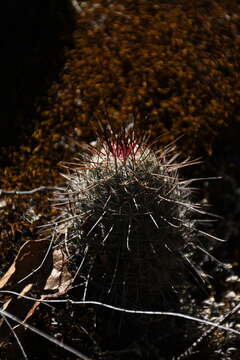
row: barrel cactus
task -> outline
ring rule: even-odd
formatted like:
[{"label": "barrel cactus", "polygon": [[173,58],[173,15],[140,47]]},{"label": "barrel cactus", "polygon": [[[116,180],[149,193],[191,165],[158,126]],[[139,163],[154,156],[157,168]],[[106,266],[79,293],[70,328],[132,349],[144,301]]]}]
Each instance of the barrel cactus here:
[{"label": "barrel cactus", "polygon": [[64,250],[68,258],[68,265],[78,286],[81,300],[101,301],[116,306],[144,309],[160,307],[164,308],[167,298],[176,293],[189,279],[189,273],[193,273],[193,277],[201,279],[199,267],[191,260],[191,255],[199,246],[202,237],[211,236],[199,228],[199,223],[204,212],[199,205],[193,202],[191,184],[194,179],[186,180],[180,178],[179,169],[197,162],[189,160],[178,161],[179,155],[175,150],[175,142],[155,150],[146,137],[136,136],[133,128],[116,134],[112,130],[104,131],[95,146],[88,146],[81,158],[64,165],[66,171],[63,175],[66,179],[65,185],[55,194],[54,205],[59,211],[59,215],[52,223],[51,230],[54,234],[55,246]]}]

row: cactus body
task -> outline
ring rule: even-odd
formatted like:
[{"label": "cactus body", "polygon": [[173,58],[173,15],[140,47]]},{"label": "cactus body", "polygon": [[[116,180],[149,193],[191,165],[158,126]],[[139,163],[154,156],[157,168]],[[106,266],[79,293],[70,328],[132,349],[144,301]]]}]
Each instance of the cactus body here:
[{"label": "cactus body", "polygon": [[73,275],[78,281],[82,300],[94,300],[107,302],[113,305],[142,309],[156,308],[163,305],[168,294],[175,292],[184,284],[186,265],[194,267],[189,256],[189,247],[193,250],[201,234],[197,227],[196,213],[204,213],[197,205],[192,203],[190,184],[192,180],[182,180],[179,176],[179,169],[194,163],[190,161],[177,162],[178,155],[174,154],[174,143],[155,152],[145,139],[136,139],[133,131],[117,135],[109,134],[102,137],[99,146],[90,148],[89,152],[82,156],[81,160],[66,165],[68,173],[64,175],[67,180],[63,189],[56,194],[55,205],[60,211],[60,215],[54,222],[56,233],[56,246],[65,248]]}]

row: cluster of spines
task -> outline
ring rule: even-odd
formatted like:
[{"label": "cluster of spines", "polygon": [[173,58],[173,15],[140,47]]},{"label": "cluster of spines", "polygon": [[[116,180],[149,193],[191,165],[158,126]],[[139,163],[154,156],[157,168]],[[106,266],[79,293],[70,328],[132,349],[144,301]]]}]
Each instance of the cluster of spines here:
[{"label": "cluster of spines", "polygon": [[55,206],[60,210],[60,215],[53,223],[55,234],[55,246],[64,247],[69,259],[69,266],[74,273],[74,279],[81,279],[80,291],[82,299],[106,301],[114,305],[129,305],[142,308],[153,307],[157,304],[162,305],[167,294],[178,291],[184,284],[186,265],[191,267],[198,277],[201,277],[198,267],[190,259],[189,250],[193,251],[198,248],[206,252],[208,251],[199,245],[201,236],[215,237],[199,229],[194,214],[207,214],[198,204],[191,203],[192,190],[189,185],[196,179],[182,180],[179,176],[179,169],[198,163],[188,159],[177,163],[178,155],[175,151],[175,142],[155,152],[146,138],[136,136],[131,128],[127,133],[124,131],[118,135],[106,131],[99,139],[99,146],[88,146],[88,152],[74,162],[63,165],[68,173],[63,175],[66,179],[66,183],[62,190],[55,196]]}]

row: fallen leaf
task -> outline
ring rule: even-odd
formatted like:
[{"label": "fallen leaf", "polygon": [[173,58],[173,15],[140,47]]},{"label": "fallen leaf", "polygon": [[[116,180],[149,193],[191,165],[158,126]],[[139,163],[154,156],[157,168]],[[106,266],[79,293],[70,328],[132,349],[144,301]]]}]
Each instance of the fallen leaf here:
[{"label": "fallen leaf", "polygon": [[[36,297],[37,293],[37,298],[43,300],[47,298],[55,298],[66,293],[72,282],[72,278],[67,268],[67,258],[62,250],[52,250],[50,240],[36,240],[34,241],[27,241],[20,249],[13,263],[5,274],[0,280],[0,294],[3,298],[3,309],[21,319],[23,323],[33,315],[40,302],[24,298],[20,295],[26,295]],[[0,347],[7,343],[4,341],[11,332],[8,326],[2,318],[0,324]],[[10,322],[19,337],[23,336],[23,326]],[[10,293],[1,293],[1,290],[10,291],[20,294],[17,296]]]}]

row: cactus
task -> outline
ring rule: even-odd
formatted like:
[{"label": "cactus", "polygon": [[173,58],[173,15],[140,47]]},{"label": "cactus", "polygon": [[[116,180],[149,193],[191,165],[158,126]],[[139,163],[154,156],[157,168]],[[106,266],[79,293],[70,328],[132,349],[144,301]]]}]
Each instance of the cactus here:
[{"label": "cactus", "polygon": [[191,184],[195,179],[185,180],[180,178],[179,169],[197,163],[188,159],[178,162],[179,155],[175,151],[176,146],[174,142],[156,151],[145,136],[137,136],[132,128],[116,134],[110,130],[104,131],[99,137],[97,146],[88,146],[81,158],[71,163],[62,164],[68,172],[62,175],[66,178],[65,186],[55,194],[54,205],[59,211],[59,216],[52,222],[55,246],[63,248],[68,257],[68,265],[73,274],[73,278],[78,280],[80,296],[82,300],[93,300],[102,301],[117,306],[139,309],[164,308],[167,298],[174,294],[188,282],[189,268],[196,278],[202,279],[199,268],[191,259],[191,255],[197,248],[205,251],[199,244],[203,236],[214,237],[201,230],[198,225],[199,219],[205,213],[198,204],[193,203]]}]

